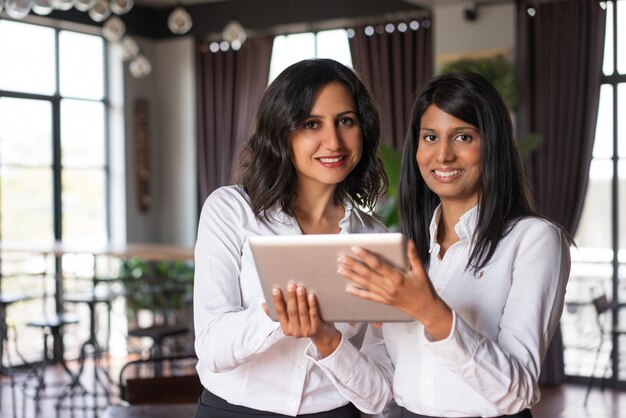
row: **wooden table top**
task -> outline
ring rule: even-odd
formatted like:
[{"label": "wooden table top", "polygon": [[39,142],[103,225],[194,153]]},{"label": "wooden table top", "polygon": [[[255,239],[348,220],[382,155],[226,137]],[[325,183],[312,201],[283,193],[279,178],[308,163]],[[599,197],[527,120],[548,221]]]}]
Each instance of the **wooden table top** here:
[{"label": "wooden table top", "polygon": [[149,261],[158,261],[193,260],[194,256],[193,248],[169,244],[145,243],[129,243],[98,245],[74,245],[57,241],[50,243],[5,242],[0,242],[0,251],[15,252],[46,255],[61,256],[65,254],[89,254],[101,256],[109,256],[128,259],[129,258],[137,258]]},{"label": "wooden table top", "polygon": [[188,404],[159,404],[141,405],[119,406],[108,406],[104,413],[103,418],[188,418],[186,417],[192,418],[195,414],[197,405],[193,402]]}]

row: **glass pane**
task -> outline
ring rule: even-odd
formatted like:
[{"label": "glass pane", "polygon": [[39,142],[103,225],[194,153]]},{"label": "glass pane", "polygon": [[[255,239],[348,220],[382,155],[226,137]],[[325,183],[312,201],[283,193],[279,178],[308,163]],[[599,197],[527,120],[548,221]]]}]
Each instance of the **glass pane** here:
[{"label": "glass pane", "polygon": [[55,34],[53,29],[39,26],[4,20],[0,20],[0,89],[14,91],[52,95],[55,91]]},{"label": "glass pane", "polygon": [[0,172],[0,187],[3,193],[0,197],[1,231],[2,240],[11,241],[42,242],[49,242],[53,240],[52,179],[52,169],[36,168],[19,168],[1,167]]},{"label": "glass pane", "polygon": [[62,164],[63,168],[72,167],[103,167],[105,160],[105,111],[103,102],[96,102],[68,99],[63,99],[61,103],[61,130]]},{"label": "glass pane", "polygon": [[105,203],[105,175],[103,170],[64,169],[62,177],[63,241],[72,244],[83,244],[98,245],[107,243],[107,236]]},{"label": "glass pane", "polygon": [[605,34],[605,44],[603,66],[603,72],[605,75],[609,75],[613,74],[614,68],[614,58],[613,35],[614,31],[613,24],[613,16],[614,10],[612,2],[607,2],[607,16]]},{"label": "glass pane", "polygon": [[[581,218],[578,228],[575,235],[575,239],[581,252],[585,249],[611,249],[611,187],[613,168],[611,160],[593,159],[591,163],[589,184]],[[596,251],[597,256],[595,258],[601,257],[600,252]]]},{"label": "glass pane", "polygon": [[609,85],[601,85],[598,115],[594,144],[593,153],[593,158],[611,158],[613,155],[613,86]]},{"label": "glass pane", "polygon": [[618,73],[622,74],[626,74],[626,2],[622,0],[617,1],[617,38],[617,67]]},{"label": "glass pane", "polygon": [[617,85],[617,114],[622,116],[621,118],[617,118],[617,155],[621,158],[626,158],[626,118],[623,116],[626,115],[626,83],[621,83]]},{"label": "glass pane", "polygon": [[347,66],[352,67],[352,60],[346,30],[342,29],[339,30],[335,30],[319,32],[317,35],[317,57],[322,58],[330,58],[342,63]]},{"label": "glass pane", "polygon": [[279,36],[275,37],[273,46],[270,69],[269,83],[288,66],[303,59],[315,57],[315,35],[312,33],[297,34],[284,36]]},{"label": "glass pane", "polygon": [[4,165],[52,165],[52,105],[48,101],[0,97],[0,163]]},{"label": "glass pane", "polygon": [[[618,258],[620,265],[620,277],[626,279],[626,158],[623,158],[618,161],[618,177],[619,181],[618,184],[619,189],[618,193],[619,197],[618,213],[620,214],[619,223],[619,247]],[[626,301],[626,293],[622,293],[622,299]],[[623,291],[626,292],[626,287]]]},{"label": "glass pane", "polygon": [[60,92],[62,96],[93,99],[102,99],[104,95],[104,43],[102,37],[66,31],[61,31],[59,35],[60,67]]}]

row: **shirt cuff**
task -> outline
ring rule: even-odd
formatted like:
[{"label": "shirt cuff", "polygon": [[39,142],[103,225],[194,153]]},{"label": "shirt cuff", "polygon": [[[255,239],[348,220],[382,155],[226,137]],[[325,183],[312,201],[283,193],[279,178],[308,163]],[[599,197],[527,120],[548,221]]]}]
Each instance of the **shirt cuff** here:
[{"label": "shirt cuff", "polygon": [[274,321],[264,312],[262,305],[264,301],[261,297],[252,303],[248,309],[252,309],[251,316],[255,318],[260,318],[256,322],[256,326],[260,335],[266,336],[265,337],[257,349],[257,351],[264,351],[275,344],[279,341],[285,338],[279,322]]},{"label": "shirt cuff", "polygon": [[322,368],[322,369],[331,370],[334,375],[340,378],[349,374],[354,371],[354,365],[359,359],[359,351],[351,344],[346,342],[346,338],[342,335],[340,343],[333,353],[323,358],[322,359],[315,345],[311,341],[305,351],[305,356],[312,360]]},{"label": "shirt cuff", "polygon": [[435,354],[440,360],[441,364],[447,367],[456,367],[465,365],[472,360],[480,343],[481,338],[477,337],[475,332],[453,311],[453,319],[450,334],[444,339],[436,341],[432,341],[428,336],[424,328],[422,335],[423,344]]}]

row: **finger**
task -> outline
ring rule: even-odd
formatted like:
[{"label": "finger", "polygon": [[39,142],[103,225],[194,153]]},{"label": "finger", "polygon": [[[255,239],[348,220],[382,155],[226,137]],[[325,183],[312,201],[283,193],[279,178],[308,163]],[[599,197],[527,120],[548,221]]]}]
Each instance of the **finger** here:
[{"label": "finger", "polygon": [[413,240],[409,240],[407,244],[407,254],[409,263],[411,270],[415,275],[423,277],[427,275],[421,259],[418,254]]},{"label": "finger", "polygon": [[290,323],[292,323],[295,327],[299,327],[299,319],[298,304],[296,294],[296,285],[290,282],[287,286],[287,315]]},{"label": "finger", "polygon": [[321,317],[318,303],[316,295],[313,293],[309,293],[308,298],[309,314],[312,328],[315,330],[319,329],[323,321],[322,321]]},{"label": "finger", "polygon": [[307,300],[307,293],[306,289],[302,286],[297,286],[296,291],[300,327],[305,334],[310,330],[311,323],[310,319],[309,304]]},{"label": "finger", "polygon": [[384,282],[401,283],[403,280],[404,272],[395,266],[390,264],[378,255],[360,247],[353,247],[352,250],[359,260],[366,265],[379,276],[386,279],[379,284],[381,285],[389,284]]},{"label": "finger", "polygon": [[284,327],[289,323],[288,316],[286,310],[286,305],[283,297],[282,292],[278,287],[273,287],[272,292],[275,308],[277,315],[279,321],[284,332]]},{"label": "finger", "polygon": [[370,324],[375,328],[381,328],[383,324],[382,322],[374,322]]},{"label": "finger", "polygon": [[346,286],[345,291],[355,296],[365,299],[370,300],[381,303],[388,304],[390,303],[381,295],[371,291],[370,291],[350,284]]},{"label": "finger", "polygon": [[[395,277],[391,278],[382,276],[363,263],[355,262],[351,257],[343,256],[339,258],[340,265],[337,271],[341,275],[352,282],[358,287],[388,297],[396,292],[396,288],[404,279]],[[405,273],[399,270],[396,270],[389,273],[390,276],[399,275],[401,276]]]},{"label": "finger", "polygon": [[262,303],[262,305],[261,305],[263,310],[267,316],[271,316],[269,314],[269,310],[266,303]]}]

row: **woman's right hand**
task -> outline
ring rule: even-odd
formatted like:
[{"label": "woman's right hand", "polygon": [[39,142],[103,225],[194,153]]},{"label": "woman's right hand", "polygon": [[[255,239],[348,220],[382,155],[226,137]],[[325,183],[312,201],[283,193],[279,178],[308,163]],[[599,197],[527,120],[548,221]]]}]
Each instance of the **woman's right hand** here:
[{"label": "woman's right hand", "polygon": [[312,293],[308,293],[305,287],[297,285],[293,283],[289,283],[287,287],[287,294],[286,301],[280,288],[274,287],[272,292],[277,315],[284,335],[292,336],[298,338],[309,337],[315,345],[321,356],[325,357],[334,352],[341,342],[341,334],[332,323],[324,322],[321,318],[316,296]]}]

